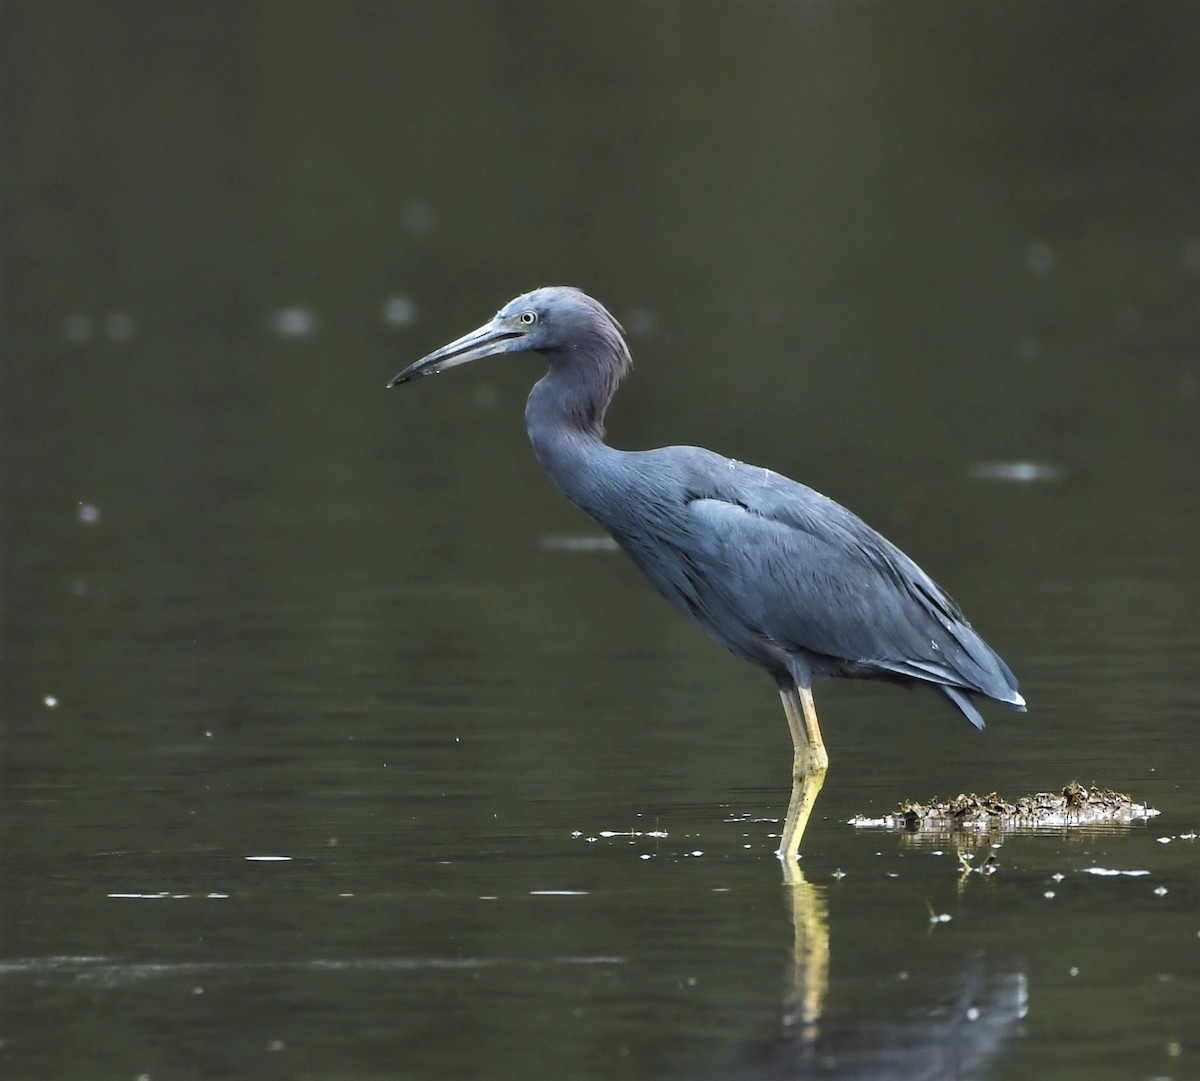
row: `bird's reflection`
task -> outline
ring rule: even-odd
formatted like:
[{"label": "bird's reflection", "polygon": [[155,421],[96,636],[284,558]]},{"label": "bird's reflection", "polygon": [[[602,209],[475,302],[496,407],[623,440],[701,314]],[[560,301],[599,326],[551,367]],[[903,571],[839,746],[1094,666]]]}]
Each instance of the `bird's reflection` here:
[{"label": "bird's reflection", "polygon": [[820,1033],[819,1025],[828,989],[830,952],[829,916],[823,889],[808,883],[796,862],[784,860],[784,895],[792,918],[793,938],[792,952],[785,980],[782,1017],[782,1033],[784,1040],[800,1046],[815,1043]]},{"label": "bird's reflection", "polygon": [[1017,1032],[1028,1003],[1024,967],[1016,962],[999,964],[977,954],[967,958],[943,979],[913,985],[914,991],[925,988],[925,996],[915,995],[896,1016],[866,1014],[829,1017],[824,1012],[830,979],[830,920],[825,888],[809,883],[797,863],[784,859],[784,896],[793,927],[791,953],[786,966],[781,1029],[778,1039],[758,1044],[737,1063],[722,1069],[722,1077],[776,1079],[853,1079],[857,1081],[955,1081],[982,1077],[993,1060]]}]

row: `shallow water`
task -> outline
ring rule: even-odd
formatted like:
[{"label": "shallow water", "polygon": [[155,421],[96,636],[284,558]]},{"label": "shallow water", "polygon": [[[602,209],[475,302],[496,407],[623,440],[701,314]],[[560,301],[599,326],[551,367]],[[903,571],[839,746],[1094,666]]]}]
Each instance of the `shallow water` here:
[{"label": "shallow water", "polygon": [[[373,5],[166,6],[66,3],[4,6],[3,736],[0,1068],[7,1077],[797,1077],[1188,1078],[1196,1075],[1200,979],[1198,504],[1200,222],[1194,210],[1199,19],[1186,6],[1094,7],[1086,36],[1073,6],[1011,5],[986,13],[928,4],[915,21],[884,5]],[[385,380],[525,288],[557,279],[594,291],[629,327],[637,367],[610,417],[616,446],[698,443],[796,476],[844,501],[893,538],[948,588],[1020,677],[1030,713],[991,709],[979,734],[930,695],[855,684],[821,684],[816,697],[833,763],[791,882],[772,855],[788,793],[788,733],[769,679],[724,654],[670,610],[537,471],[519,417],[536,359],[497,362],[384,394]],[[993,874],[963,872],[952,845],[851,828],[849,818],[964,789],[1015,795],[1074,781],[1122,788],[1163,811],[1149,826],[1004,837]]]}]

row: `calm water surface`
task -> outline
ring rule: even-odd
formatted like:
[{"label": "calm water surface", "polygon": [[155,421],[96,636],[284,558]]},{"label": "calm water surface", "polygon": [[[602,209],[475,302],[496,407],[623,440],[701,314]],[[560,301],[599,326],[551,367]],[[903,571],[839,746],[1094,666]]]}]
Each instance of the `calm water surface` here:
[{"label": "calm water surface", "polygon": [[[1189,5],[923,6],[919,16],[872,4],[172,5],[6,2],[3,19],[3,768],[0,1066],[6,1078],[396,1077],[1185,1079],[1200,1076],[1200,796],[1197,792],[1200,422],[1199,18]],[[1030,713],[991,710],[980,734],[929,695],[861,685],[822,685],[816,694],[833,763],[792,882],[772,855],[787,798],[789,737],[771,684],[676,617],[594,530],[538,473],[520,423],[537,358],[495,362],[385,395],[386,379],[525,289],[558,280],[585,286],[626,322],[638,365],[610,417],[617,446],[698,443],[799,477],[855,508],[942,580],[1020,677]],[[1163,811],[1148,827],[1003,838],[995,875],[962,873],[952,844],[854,830],[846,819],[940,793],[1049,790],[1073,780],[1125,789]]]}]

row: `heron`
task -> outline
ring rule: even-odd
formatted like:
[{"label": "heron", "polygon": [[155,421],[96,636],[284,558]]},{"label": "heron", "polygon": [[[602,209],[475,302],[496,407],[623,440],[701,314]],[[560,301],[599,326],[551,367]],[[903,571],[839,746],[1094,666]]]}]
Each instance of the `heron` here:
[{"label": "heron", "polygon": [[520,353],[541,353],[548,369],[531,390],[525,410],[527,433],[539,464],[565,496],[606,530],[664,598],[732,653],[766,670],[778,690],[793,741],[793,791],[778,855],[793,860],[829,763],[813,698],[813,681],[825,676],[930,686],[980,730],[985,723],[973,699],[988,699],[1023,712],[1026,706],[1010,668],[970,625],[956,604],[912,559],[841,504],[781,474],[690,445],[629,452],[611,447],[604,440],[606,412],[632,361],[623,328],[601,303],[572,286],[537,288],[506,303],[489,322],[411,364],[387,383],[390,388],[489,357]]}]

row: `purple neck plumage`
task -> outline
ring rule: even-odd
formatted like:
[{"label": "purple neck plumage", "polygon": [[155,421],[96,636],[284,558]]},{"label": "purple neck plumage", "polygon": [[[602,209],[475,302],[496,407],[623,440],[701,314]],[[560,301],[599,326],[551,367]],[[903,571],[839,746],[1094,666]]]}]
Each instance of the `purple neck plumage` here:
[{"label": "purple neck plumage", "polygon": [[540,464],[569,498],[587,510],[587,465],[589,458],[609,450],[603,443],[605,414],[625,373],[631,368],[631,358],[619,326],[604,312],[604,318],[592,320],[588,334],[577,339],[570,348],[546,353],[550,368],[531,390],[526,407],[526,425],[530,441]]}]

